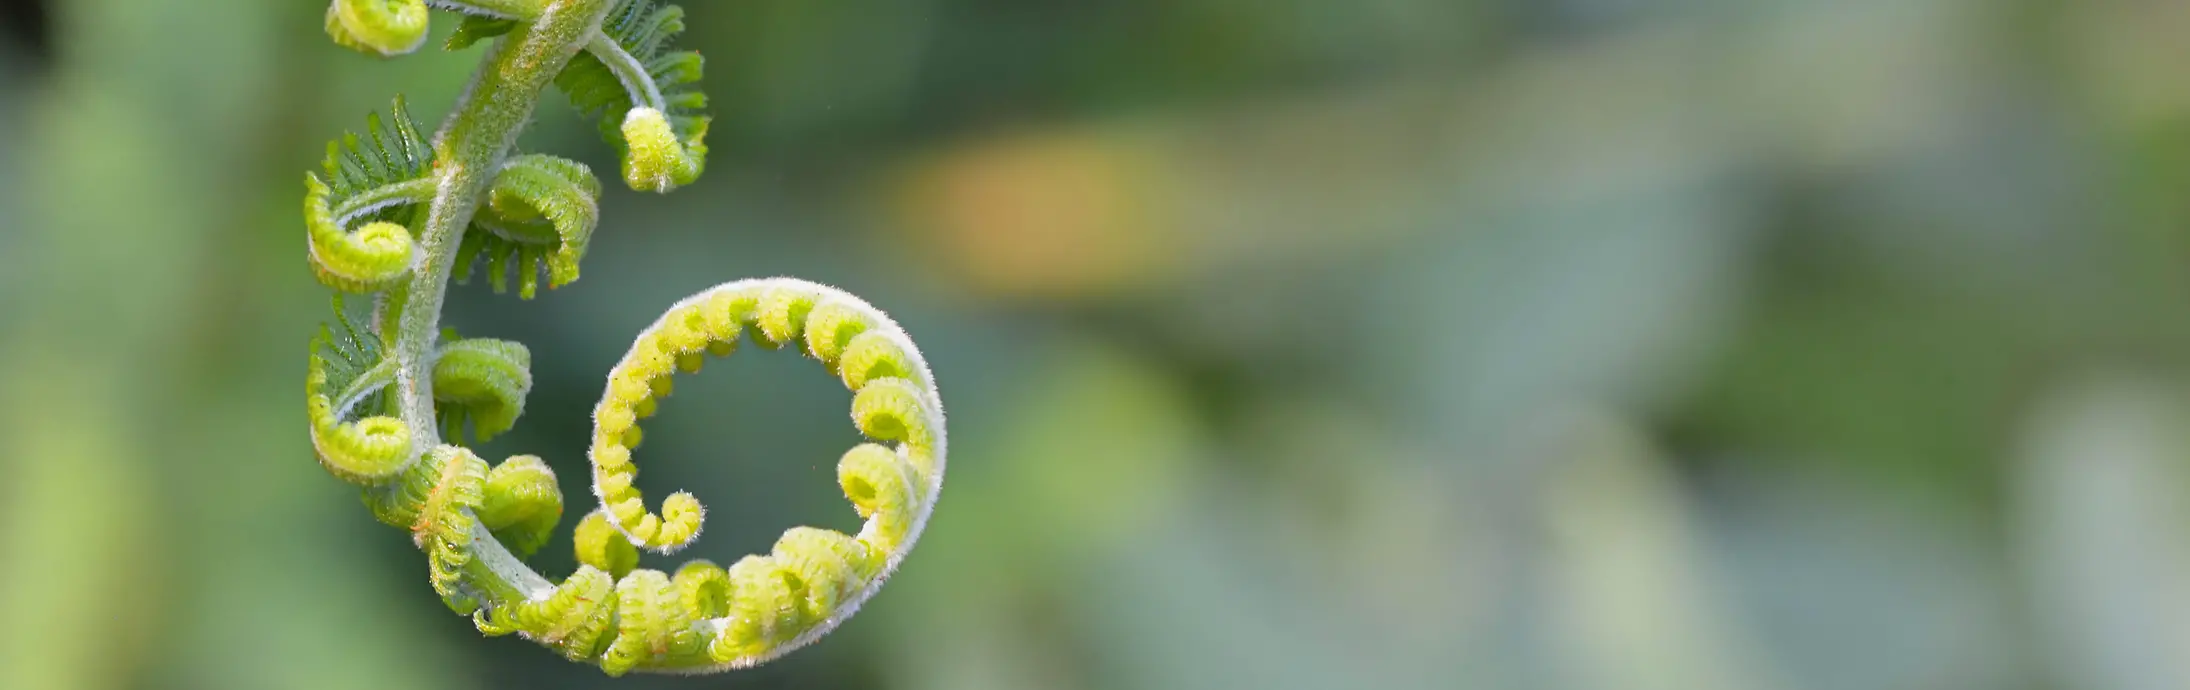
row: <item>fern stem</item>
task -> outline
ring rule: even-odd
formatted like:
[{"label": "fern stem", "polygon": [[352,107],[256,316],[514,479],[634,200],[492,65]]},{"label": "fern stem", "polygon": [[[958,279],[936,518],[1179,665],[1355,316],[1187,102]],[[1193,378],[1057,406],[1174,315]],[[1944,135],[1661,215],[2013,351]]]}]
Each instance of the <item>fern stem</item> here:
[{"label": "fern stem", "polygon": [[388,185],[357,194],[331,210],[338,227],[348,227],[360,216],[398,204],[430,201],[435,192],[436,182],[433,178],[422,178]]},{"label": "fern stem", "polygon": [[659,110],[667,110],[663,95],[645,65],[615,41],[604,35],[597,35],[586,45],[586,50],[603,63],[623,85],[634,105]]},{"label": "fern stem", "polygon": [[538,0],[428,0],[428,5],[435,8],[478,15],[519,20],[530,20],[540,12],[542,3]]},{"label": "fern stem", "polygon": [[[499,41],[434,139],[436,186],[420,241],[418,260],[404,294],[391,356],[399,365],[397,380],[401,417],[410,430],[415,448],[432,448],[440,444],[433,400],[433,347],[438,334],[439,319],[460,240],[545,89],[567,62],[596,34],[610,7],[608,0],[552,0],[543,7],[538,19]],[[481,549],[473,563],[480,576],[474,584],[495,597],[522,596],[548,586],[545,580],[518,561],[494,539],[477,540]]]}]

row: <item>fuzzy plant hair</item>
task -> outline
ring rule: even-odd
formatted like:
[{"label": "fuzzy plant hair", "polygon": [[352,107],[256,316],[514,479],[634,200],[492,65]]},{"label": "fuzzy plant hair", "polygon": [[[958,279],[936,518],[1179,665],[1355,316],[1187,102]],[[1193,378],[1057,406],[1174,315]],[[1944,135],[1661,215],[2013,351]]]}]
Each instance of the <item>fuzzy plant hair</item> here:
[{"label": "fuzzy plant hair", "polygon": [[[362,488],[364,502],[377,520],[408,532],[426,557],[430,584],[448,606],[488,635],[517,634],[606,672],[706,673],[761,664],[819,639],[855,613],[913,548],[940,492],[946,455],[944,417],[933,377],[919,350],[895,322],[858,296],[790,277],[727,282],[680,301],[638,336],[607,377],[588,452],[598,506],[579,519],[574,540],[579,568],[556,582],[524,563],[549,540],[563,514],[563,500],[550,464],[526,454],[491,465],[463,445],[511,430],[532,385],[529,350],[519,342],[459,337],[438,322],[448,284],[482,270],[497,293],[515,283],[520,298],[572,283],[597,226],[599,182],[585,164],[512,148],[546,88],[560,88],[620,153],[623,182],[637,191],[665,192],[694,181],[703,171],[707,126],[699,55],[668,47],[682,27],[682,10],[650,0],[333,0],[324,27],[337,43],[377,57],[404,54],[423,45],[432,9],[460,16],[449,50],[484,45],[485,61],[455,106],[429,138],[398,98],[388,112],[329,145],[322,171],[305,177],[309,262],[321,283],[334,290],[336,318],[311,341],[306,393],[310,436],[318,460],[334,477]],[[837,466],[841,489],[865,523],[857,535],[809,527],[791,528],[767,554],[749,555],[726,568],[696,559],[670,573],[636,567],[639,549],[668,554],[692,543],[702,529],[703,507],[690,493],[673,493],[652,510],[634,484],[642,424],[671,393],[676,373],[696,374],[710,358],[728,356],[746,341],[766,349],[793,348],[817,360],[854,393],[850,419],[870,441],[848,451]],[[370,316],[351,317],[343,296],[373,305]]]}]

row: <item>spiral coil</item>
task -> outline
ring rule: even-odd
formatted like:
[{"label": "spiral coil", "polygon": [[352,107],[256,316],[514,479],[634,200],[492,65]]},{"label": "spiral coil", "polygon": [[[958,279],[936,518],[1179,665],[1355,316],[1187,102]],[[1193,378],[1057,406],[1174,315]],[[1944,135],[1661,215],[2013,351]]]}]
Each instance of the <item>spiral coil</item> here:
[{"label": "spiral coil", "polygon": [[[580,567],[552,583],[521,563],[548,543],[565,510],[554,470],[538,456],[518,455],[491,466],[462,444],[492,438],[513,428],[532,388],[531,353],[522,343],[437,330],[442,292],[483,266],[495,291],[533,298],[543,274],[550,289],[572,283],[598,224],[599,180],[580,162],[507,150],[530,117],[531,99],[550,83],[599,124],[620,155],[624,181],[635,190],[663,192],[694,182],[704,169],[707,125],[699,54],[668,49],[683,26],[683,10],[651,0],[332,0],[325,27],[336,43],[382,57],[411,52],[424,42],[431,8],[465,15],[446,45],[453,50],[492,40],[488,64],[430,143],[399,98],[386,119],[370,115],[365,130],[330,143],[321,174],[307,174],[304,211],[309,262],[320,282],[336,290],[337,320],[312,339],[307,377],[307,416],[315,454],[328,472],[356,486],[375,519],[407,532],[426,556],[429,583],[447,605],[489,635],[517,634],[613,675],[636,671],[703,673],[759,664],[811,643],[856,613],[914,546],[940,492],[947,446],[941,400],[924,357],[895,321],[863,300],[832,287],[785,277],[734,281],[681,300],[641,333],[607,377],[588,451],[597,506],[579,520],[572,542]],[[766,350],[793,348],[817,360],[852,392],[851,422],[867,438],[838,462],[838,485],[864,523],[857,535],[804,526],[788,529],[769,551],[723,566],[695,559],[669,573],[638,567],[640,549],[669,553],[690,545],[701,532],[705,510],[692,494],[677,491],[651,511],[634,483],[642,422],[673,392],[675,373],[698,374],[710,357],[731,356],[746,336]],[[376,313],[361,330],[342,309],[341,293],[376,295]]]}]

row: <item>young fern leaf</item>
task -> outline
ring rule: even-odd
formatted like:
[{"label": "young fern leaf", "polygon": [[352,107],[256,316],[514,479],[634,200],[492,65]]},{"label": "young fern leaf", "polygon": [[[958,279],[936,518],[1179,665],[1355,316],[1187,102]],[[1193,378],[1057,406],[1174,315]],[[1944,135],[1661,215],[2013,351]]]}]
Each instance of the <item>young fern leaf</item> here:
[{"label": "young fern leaf", "polygon": [[[480,39],[505,33],[519,21],[536,19],[545,9],[544,0],[334,0],[327,11],[325,25],[327,33],[336,43],[369,55],[391,57],[413,52],[423,43],[429,28],[428,7],[466,14],[465,23],[451,40],[451,49],[457,49]],[[468,35],[465,29],[475,22],[500,28],[498,33],[482,34],[474,27]]]},{"label": "young fern leaf", "polygon": [[[409,115],[402,99],[397,98],[385,123],[377,113],[369,114],[365,137],[353,133],[329,144],[323,167],[326,178],[307,173],[305,208],[310,263],[322,283],[345,292],[365,293],[391,286],[409,273],[415,249],[412,232],[402,224],[409,217],[404,206],[425,202],[432,195],[432,152]],[[363,224],[356,232],[347,232],[347,226]]]},{"label": "young fern leaf", "polygon": [[428,9],[424,0],[335,0],[326,12],[325,29],[338,44],[372,55],[390,57],[412,52],[424,41],[428,28]]},{"label": "young fern leaf", "polygon": [[491,283],[497,292],[506,291],[509,274],[514,269],[519,280],[519,294],[522,299],[534,298],[542,269],[549,275],[549,288],[557,288],[578,279],[578,266],[597,223],[597,201],[600,191],[599,182],[583,164],[551,156],[527,155],[510,158],[497,173],[487,201],[465,236],[456,267],[456,279],[465,281],[478,257],[485,256]]},{"label": "young fern leaf", "polygon": [[[587,167],[566,159],[509,152],[544,88],[561,85],[622,150],[625,181],[638,190],[666,191],[697,178],[706,152],[697,54],[664,51],[668,39],[682,28],[681,10],[646,0],[334,0],[326,26],[338,42],[381,56],[411,50],[424,38],[427,7],[465,13],[450,47],[492,39],[497,45],[429,146],[399,99],[387,121],[371,116],[364,136],[350,135],[330,145],[323,175],[308,175],[305,211],[311,262],[321,281],[340,292],[377,294],[370,332],[358,329],[336,300],[337,322],[312,340],[307,377],[308,429],[321,464],[342,480],[362,486],[362,499],[377,520],[407,531],[427,557],[429,583],[448,605],[489,635],[518,634],[616,676],[630,671],[701,673],[760,664],[816,640],[853,615],[913,547],[940,491],[945,459],[944,417],[931,373],[906,333],[879,310],[835,288],[786,278],[731,282],[682,300],[642,333],[608,377],[589,451],[598,505],[577,524],[574,540],[579,569],[557,584],[522,563],[549,540],[565,508],[551,467],[537,456],[517,455],[491,467],[462,443],[505,433],[521,416],[532,383],[529,350],[518,342],[458,337],[438,325],[447,285],[483,261],[498,292],[506,288],[514,267],[521,297],[531,298],[544,271],[552,288],[572,282],[597,224],[599,184]],[[854,391],[851,421],[869,440],[846,453],[838,464],[838,484],[865,524],[856,535],[808,527],[790,528],[771,550],[724,567],[693,560],[670,573],[638,567],[638,549],[671,552],[696,540],[705,515],[696,497],[679,491],[652,512],[632,483],[643,420],[673,391],[673,374],[699,372],[708,357],[730,356],[746,334],[765,349],[799,348]]]},{"label": "young fern leaf", "polygon": [[537,456],[518,454],[493,467],[487,476],[484,501],[478,511],[479,521],[519,558],[528,557],[547,543],[560,519],[563,509],[562,499],[553,470]]},{"label": "young fern leaf", "polygon": [[484,442],[511,428],[523,411],[524,401],[532,385],[529,350],[521,343],[483,338],[459,340],[444,345],[436,351],[433,371],[434,393],[438,412],[446,438],[461,439],[464,423],[468,421],[477,439]]},{"label": "young fern leaf", "polygon": [[388,482],[412,462],[411,433],[401,420],[385,416],[368,416],[346,422],[350,412],[378,409],[378,390],[393,381],[392,367],[380,352],[378,339],[359,333],[344,312],[339,295],[334,303],[340,330],[323,325],[312,342],[307,375],[307,409],[315,455],[329,472],[350,483],[369,486]]},{"label": "young fern leaf", "polygon": [[[854,393],[851,418],[857,428],[875,442],[852,448],[839,464],[839,484],[866,524],[857,537],[804,526],[788,531],[770,554],[746,557],[727,570],[731,616],[719,618],[704,659],[649,656],[639,662],[736,668],[765,661],[820,637],[856,610],[913,546],[940,490],[945,452],[943,413],[927,365],[904,332],[883,313],[848,293],[805,281],[781,278],[731,282],[683,300],[638,336],[629,352],[611,371],[604,397],[596,407],[592,459],[603,518],[637,546],[665,553],[685,547],[698,535],[704,515],[699,502],[688,493],[671,494],[660,513],[649,512],[633,481],[638,473],[631,456],[642,437],[638,421],[658,408],[659,400],[673,393],[675,372],[698,373],[707,357],[731,355],[745,333],[769,349],[795,344],[838,375]],[[618,605],[654,602],[644,596]]]},{"label": "young fern leaf", "polygon": [[479,608],[478,596],[463,583],[463,570],[473,558],[473,529],[479,519],[475,515],[484,502],[488,470],[484,462],[467,449],[443,445],[426,454],[399,482],[365,490],[365,502],[380,522],[412,532],[414,542],[428,554],[430,583],[452,609],[468,615]]},{"label": "young fern leaf", "polygon": [[619,579],[636,568],[639,556],[638,550],[625,535],[614,526],[605,512],[597,510],[585,516],[574,531],[574,547],[576,560],[582,564],[594,567]]},{"label": "young fern leaf", "polygon": [[604,138],[622,153],[624,179],[633,190],[665,193],[696,180],[704,168],[705,138],[710,118],[697,112],[706,106],[706,96],[696,88],[702,73],[703,59],[698,53],[668,51],[669,41],[684,29],[682,8],[672,5],[659,5],[653,0],[620,0],[612,9],[599,34],[556,78],[556,83],[580,111],[598,119]]}]

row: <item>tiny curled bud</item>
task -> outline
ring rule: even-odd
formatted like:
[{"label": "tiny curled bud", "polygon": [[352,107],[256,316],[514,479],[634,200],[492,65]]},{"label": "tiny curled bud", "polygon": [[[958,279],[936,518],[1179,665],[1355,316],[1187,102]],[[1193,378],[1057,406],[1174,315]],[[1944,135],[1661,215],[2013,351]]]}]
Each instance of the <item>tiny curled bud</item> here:
[{"label": "tiny curled bud", "polygon": [[369,222],[354,233],[345,233],[330,206],[330,188],[315,176],[307,175],[307,193],[305,208],[308,234],[307,255],[315,274],[323,284],[346,292],[363,293],[385,288],[408,275],[414,252],[414,242],[408,229],[401,225],[388,222]]},{"label": "tiny curled bud", "polygon": [[334,0],[327,11],[325,24],[328,35],[339,44],[359,51],[384,57],[406,54],[416,50],[426,38],[428,25],[428,9],[424,0]]},{"label": "tiny curled bud", "polygon": [[537,456],[517,455],[492,468],[487,475],[483,502],[478,511],[478,519],[515,554],[522,558],[535,552],[548,541],[563,511],[562,499],[553,470]]},{"label": "tiny curled bud", "polygon": [[529,350],[520,343],[495,339],[475,338],[447,343],[437,350],[432,370],[437,411],[452,438],[457,438],[468,420],[477,439],[485,441],[511,428],[523,412],[525,399],[532,385]]},{"label": "tiny curled bud", "polygon": [[627,147],[623,163],[623,171],[626,182],[633,190],[664,193],[696,180],[702,171],[706,149],[703,143],[705,128],[698,128],[690,141],[679,141],[669,121],[661,111],[653,108],[641,107],[630,110],[623,121],[622,130]]}]

